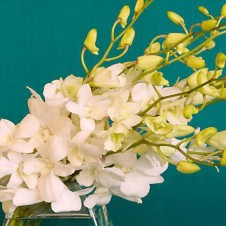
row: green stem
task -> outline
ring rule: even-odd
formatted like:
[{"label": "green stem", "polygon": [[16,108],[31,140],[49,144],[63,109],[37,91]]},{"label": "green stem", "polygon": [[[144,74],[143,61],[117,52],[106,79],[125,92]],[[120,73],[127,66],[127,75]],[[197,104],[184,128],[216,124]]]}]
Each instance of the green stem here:
[{"label": "green stem", "polygon": [[[154,107],[159,103],[164,100],[169,98],[173,98],[174,97],[187,95],[191,93],[208,84],[212,82],[212,81],[216,81],[221,80],[219,79],[215,79],[213,78],[209,80],[202,84],[198,85],[198,86],[191,89],[187,91],[179,93],[173,94],[166,96],[164,96],[160,98],[157,100],[146,109],[140,113],[140,116],[144,116],[150,109]],[[223,78],[226,79],[226,77]],[[222,77],[221,79],[222,80]]]},{"label": "green stem", "polygon": [[196,163],[208,166],[220,166],[220,164],[216,163],[211,163],[198,160],[194,158],[193,158],[186,153],[180,148],[175,145],[166,143],[154,143],[147,140],[145,140],[146,143],[152,146],[159,147],[163,146],[162,147],[166,146],[164,147],[169,147],[173,148],[177,150],[189,160]]},{"label": "green stem", "polygon": [[156,148],[162,158],[164,159],[169,163],[173,165],[177,165],[177,163],[176,163],[171,160],[166,156],[165,156],[161,150],[160,146],[157,146]]},{"label": "green stem", "polygon": [[112,27],[111,34],[111,41],[114,41],[115,37],[114,38],[115,33],[115,29],[120,20],[121,19],[117,19],[113,25]]},{"label": "green stem", "polygon": [[146,2],[142,10],[137,14],[136,15],[131,22],[117,37],[112,40],[111,41],[104,54],[98,63],[92,68],[91,72],[88,77],[90,77],[92,75],[92,71],[93,71],[101,65],[103,64],[109,53],[117,40],[119,40],[129,28],[133,26],[133,25],[140,16],[142,13],[154,0],[152,0],[147,2]]},{"label": "green stem", "polygon": [[186,34],[190,34],[189,33],[184,23],[179,23],[181,27],[182,27]]},{"label": "green stem", "polygon": [[126,54],[129,48],[129,47],[130,46],[126,45],[122,53],[117,56],[110,58],[106,58],[105,61],[107,62],[115,60],[120,58]]},{"label": "green stem", "polygon": [[[188,52],[181,55],[176,58],[173,59],[167,62],[167,64],[165,64],[165,63],[158,66],[157,67],[150,70],[148,70],[140,74],[134,81],[134,82],[138,81],[144,77],[146,75],[158,70],[175,62],[190,55],[196,54],[194,53],[197,51],[204,46],[205,46],[205,44],[211,40],[215,39],[216,38],[221,35],[225,34],[226,32],[226,31],[223,31],[219,33],[214,36],[211,37],[205,41],[201,44],[194,48]],[[172,45],[171,49],[173,47]],[[180,43],[182,42],[177,42]],[[169,52],[169,49],[168,50]]]},{"label": "green stem", "polygon": [[[84,56],[85,50],[86,52],[86,47],[83,47],[81,54],[81,62],[84,69],[86,73],[87,74],[89,73],[89,71],[85,63]],[[86,76],[87,76],[87,75],[86,75]]]}]

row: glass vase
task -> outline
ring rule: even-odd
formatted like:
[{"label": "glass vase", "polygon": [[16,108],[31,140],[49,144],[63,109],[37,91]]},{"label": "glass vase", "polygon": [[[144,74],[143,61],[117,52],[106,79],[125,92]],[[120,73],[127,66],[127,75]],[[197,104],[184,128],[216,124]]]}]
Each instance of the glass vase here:
[{"label": "glass vase", "polygon": [[[106,206],[97,206],[91,209],[89,209],[83,205],[80,211],[72,212],[65,212],[55,213],[53,212],[49,203],[42,202],[34,205],[19,207],[15,210],[15,212],[10,215],[5,215],[5,219],[2,226],[46,226],[51,226],[52,225],[57,226],[64,225],[71,226],[69,225],[78,226],[113,226],[113,224],[109,217],[108,212]],[[75,191],[81,189],[79,185],[74,183],[68,185],[72,191]],[[83,202],[86,196],[80,196]]]}]

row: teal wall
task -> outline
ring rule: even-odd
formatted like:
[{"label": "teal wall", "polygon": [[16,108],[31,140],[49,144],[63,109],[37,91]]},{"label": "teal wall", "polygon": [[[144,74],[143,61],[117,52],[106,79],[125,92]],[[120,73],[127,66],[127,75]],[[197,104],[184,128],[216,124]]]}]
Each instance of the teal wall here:
[{"label": "teal wall", "polygon": [[[88,30],[96,26],[99,32],[98,45],[101,50],[108,44],[111,25],[123,4],[133,4],[134,0],[96,0],[0,0],[0,118],[7,118],[17,123],[27,112],[26,101],[30,94],[25,87],[30,86],[41,94],[44,84],[60,76],[64,77],[72,73],[78,75],[84,74],[80,61],[80,53],[83,41]],[[226,226],[226,170],[222,169],[219,175],[215,170],[205,168],[198,174],[189,176],[180,174],[171,167],[164,175],[165,180],[163,184],[152,186],[150,195],[144,199],[141,205],[115,198],[108,207],[116,226],[208,226],[213,225]],[[194,22],[205,18],[196,10],[199,5],[205,5],[215,14],[219,13],[220,8],[225,2],[221,0],[156,0],[152,6],[146,11],[135,26],[137,34],[134,44],[129,53],[123,60],[133,60],[137,55],[142,54],[143,50],[148,44],[151,38],[158,34],[173,31],[178,31],[178,28],[169,22],[165,12],[169,10],[173,10],[183,15],[189,25]],[[210,107],[194,119],[193,126],[215,126],[221,129],[226,129],[225,104],[219,104],[214,107]],[[177,75],[184,76],[192,72],[177,64],[169,67],[165,76],[175,82]],[[211,67],[216,52],[225,47],[225,38],[218,38],[218,46],[206,59]],[[96,57],[90,56],[88,64],[93,65],[96,61]],[[0,219],[4,219],[2,213]]]}]

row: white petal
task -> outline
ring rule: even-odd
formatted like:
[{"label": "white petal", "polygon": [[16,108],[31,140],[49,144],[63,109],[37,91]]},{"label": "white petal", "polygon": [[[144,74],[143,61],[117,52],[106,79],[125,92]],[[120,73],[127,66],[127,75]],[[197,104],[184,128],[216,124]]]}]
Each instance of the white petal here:
[{"label": "white petal", "polygon": [[139,83],[135,85],[134,85],[132,90],[131,92],[132,100],[136,102],[143,101],[144,99],[148,99],[149,96],[147,86],[145,83]]},{"label": "white petal", "polygon": [[67,189],[65,189],[60,199],[56,202],[52,202],[51,206],[53,211],[56,212],[74,211],[79,211],[81,208],[81,200],[77,193],[76,192],[72,192]]},{"label": "white petal", "polygon": [[96,145],[84,143],[85,144],[80,144],[78,145],[78,149],[83,153],[87,155],[89,155],[95,158],[99,158],[101,157],[101,153],[99,149]]},{"label": "white petal", "polygon": [[79,116],[80,117],[84,117],[85,115],[85,109],[83,105],[75,103],[71,101],[69,101],[66,105],[66,109],[70,112]]},{"label": "white petal", "polygon": [[81,185],[88,187],[92,185],[94,181],[94,172],[91,171],[93,170],[84,170],[80,171],[80,172],[76,178],[77,182]]},{"label": "white petal", "polygon": [[31,160],[24,163],[23,168],[24,173],[28,175],[31,174],[42,173],[47,169],[45,168],[50,168],[49,162],[38,158],[35,158]]},{"label": "white petal", "polygon": [[51,172],[49,174],[41,176],[39,179],[38,184],[38,190],[40,191],[40,195],[42,199],[46,202],[54,202],[59,200],[64,192],[65,186],[61,180]]},{"label": "white petal", "polygon": [[95,127],[95,123],[94,119],[88,118],[90,119],[86,118],[82,118],[80,121],[80,127],[82,131],[87,131],[91,132],[94,131]]},{"label": "white petal", "polygon": [[1,202],[10,201],[12,200],[15,194],[15,189],[3,189],[5,190],[0,190],[0,200]]},{"label": "white petal", "polygon": [[107,188],[113,187],[117,187],[120,186],[121,182],[124,180],[124,176],[123,172],[119,169],[114,167],[110,168],[106,168],[102,170],[97,173],[96,174],[96,181],[103,186]]},{"label": "white petal", "polygon": [[108,67],[107,69],[110,70],[113,76],[119,76],[119,74],[121,74],[125,68],[125,65],[120,63],[116,64],[113,65]]},{"label": "white petal", "polygon": [[53,170],[54,174],[58,176],[65,177],[70,175],[74,173],[75,169],[69,164],[66,165],[61,162],[57,162],[54,164],[54,168]]},{"label": "white petal", "polygon": [[37,203],[42,202],[42,200],[39,194],[38,190],[34,190],[26,188],[22,188],[17,191],[13,199],[13,204],[16,206],[22,206],[35,204]]},{"label": "white petal", "polygon": [[132,151],[127,151],[123,153],[114,154],[110,155],[105,158],[105,164],[108,165],[113,165],[111,164],[117,165],[128,168],[132,167],[136,161],[137,160],[136,153]]},{"label": "white petal", "polygon": [[2,208],[5,214],[9,216],[11,216],[15,210],[16,208],[16,206],[12,204],[14,203],[11,201],[6,201],[2,203]]},{"label": "white petal", "polygon": [[10,145],[10,149],[16,152],[23,153],[32,153],[34,149],[34,148],[33,144],[30,143],[22,139],[17,139]]},{"label": "white petal", "polygon": [[129,129],[138,124],[142,121],[142,117],[141,117],[137,115],[133,115],[133,116],[123,120],[122,123]]},{"label": "white petal", "polygon": [[49,138],[46,143],[47,145],[47,150],[49,158],[54,161],[59,161],[66,157],[66,156],[68,152],[68,145],[66,141],[62,138],[54,135],[50,137]]},{"label": "white petal", "polygon": [[86,207],[90,209],[94,207],[97,203],[98,197],[95,195],[91,195],[89,196],[85,199],[84,204]]},{"label": "white petal", "polygon": [[148,193],[150,189],[150,187],[147,181],[143,178],[141,177],[143,176],[135,173],[131,173],[127,175],[124,182],[122,182],[120,189],[123,194],[127,196],[132,196],[141,197],[141,198],[146,196]]},{"label": "white petal", "polygon": [[20,174],[18,170],[17,170],[13,172],[12,173],[10,179],[7,185],[8,188],[14,188],[18,187],[23,183],[23,179]]},{"label": "white petal", "polygon": [[39,176],[38,174],[34,174],[28,175],[22,173],[22,175],[21,175],[28,188],[33,189],[35,189],[37,186]]},{"label": "white petal", "polygon": [[79,132],[72,138],[72,142],[77,144],[80,143],[84,143],[87,139],[89,137],[90,133],[89,131],[81,131]]},{"label": "white petal", "polygon": [[13,169],[11,162],[6,158],[2,156],[1,158],[0,156],[0,178],[5,176],[11,174]]},{"label": "white petal", "polygon": [[133,168],[140,173],[149,176],[157,176],[162,173],[167,169],[168,165],[168,163],[160,156],[156,153],[152,151],[152,152],[146,154],[139,158]]},{"label": "white petal", "polygon": [[79,90],[78,93],[78,97],[79,103],[83,104],[83,105],[90,101],[90,100],[92,97],[92,92],[90,86],[87,84],[83,85],[82,85]]},{"label": "white petal", "polygon": [[17,128],[16,135],[14,135],[18,138],[29,138],[33,136],[38,132],[40,125],[39,120],[34,116],[30,114],[28,114],[18,125],[18,130]]},{"label": "white petal", "polygon": [[84,200],[84,205],[88,208],[92,208],[96,205],[105,205],[109,203],[111,199],[112,196],[108,189],[100,187],[98,188],[97,188],[94,194],[87,197],[85,201]]}]

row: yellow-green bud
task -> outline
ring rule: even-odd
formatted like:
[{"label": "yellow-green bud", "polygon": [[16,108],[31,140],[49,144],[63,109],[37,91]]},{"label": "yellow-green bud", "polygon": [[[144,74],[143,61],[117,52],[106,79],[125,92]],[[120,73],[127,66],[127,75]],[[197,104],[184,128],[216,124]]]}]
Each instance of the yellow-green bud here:
[{"label": "yellow-green bud", "polygon": [[222,88],[224,89],[220,89],[220,96],[218,96],[222,99],[226,99],[226,88]]},{"label": "yellow-green bud", "polygon": [[205,62],[202,58],[202,57],[189,56],[186,61],[188,66],[192,68],[199,69],[205,67]]},{"label": "yellow-green bud", "polygon": [[149,69],[153,69],[158,66],[158,65],[162,63],[163,59],[162,57],[153,55],[149,55],[147,56],[141,56],[137,58],[137,68],[143,70]]},{"label": "yellow-green bud", "polygon": [[193,114],[197,114],[198,113],[198,109],[194,107],[196,106],[193,105],[188,105],[184,107],[183,114],[185,118],[190,119],[191,118]]},{"label": "yellow-green bud", "polygon": [[188,135],[194,132],[196,130],[192,127],[187,125],[174,125],[173,127],[173,131],[171,133],[167,134],[167,138],[183,137]]},{"label": "yellow-green bud", "polygon": [[224,149],[223,152],[223,157],[226,158],[226,149]]},{"label": "yellow-green bud", "polygon": [[208,41],[204,46],[205,48],[209,50],[215,47],[215,42],[212,40]]},{"label": "yellow-green bud", "polygon": [[208,31],[216,27],[217,23],[218,23],[217,20],[213,19],[208,20],[202,21],[201,26],[202,30],[207,31]]},{"label": "yellow-green bud", "polygon": [[197,77],[198,73],[203,72],[206,76],[208,72],[208,69],[206,68],[202,68],[204,69],[201,69],[197,71],[196,71],[186,79],[186,80],[188,84],[191,89],[197,87],[198,83],[197,85]]},{"label": "yellow-green bud", "polygon": [[197,164],[187,161],[183,160],[185,161],[180,161],[177,165],[177,170],[182,173],[189,174],[195,173],[201,170],[199,166]]},{"label": "yellow-green bud", "polygon": [[126,47],[127,46],[131,46],[133,42],[135,35],[135,31],[132,27],[128,29],[123,36],[119,44],[119,47],[117,48],[121,49]]},{"label": "yellow-green bud", "polygon": [[167,14],[168,18],[174,23],[177,24],[184,23],[184,20],[181,16],[174,12],[170,11],[168,11]]},{"label": "yellow-green bud", "polygon": [[150,54],[156,53],[160,51],[160,43],[158,42],[156,42],[151,45],[149,45],[149,47],[145,49],[145,54],[149,55]]},{"label": "yellow-green bud", "polygon": [[222,69],[225,67],[226,58],[225,54],[224,54],[220,52],[220,53],[217,54],[215,64],[216,62],[216,66]]},{"label": "yellow-green bud", "polygon": [[226,17],[226,2],[222,7],[221,11],[221,15],[224,17]]},{"label": "yellow-green bud", "polygon": [[[183,33],[171,33],[169,34],[168,34],[164,42],[163,43],[163,48],[166,48],[172,45],[177,43],[178,42],[179,42],[184,39],[187,35]],[[187,39],[186,42],[188,42]]]},{"label": "yellow-green bud", "polygon": [[198,9],[201,13],[205,15],[209,15],[209,14],[208,10],[204,7],[203,6],[199,6]]},{"label": "yellow-green bud", "polygon": [[[215,96],[213,97],[218,97],[219,95],[218,91],[215,87],[208,85],[210,84],[205,84],[207,85],[201,87],[201,88],[198,90],[202,93],[206,95]],[[208,81],[207,76],[207,75],[202,72],[199,72],[197,75],[197,84],[200,85],[201,85]]]},{"label": "yellow-green bud", "polygon": [[96,55],[98,55],[99,48],[96,46],[97,34],[97,30],[95,29],[91,29],[88,33],[86,38],[84,42],[84,46],[91,52]]},{"label": "yellow-green bud", "polygon": [[169,81],[164,78],[162,73],[160,72],[155,72],[151,77],[151,83],[156,86],[169,86]]},{"label": "yellow-green bud", "polygon": [[208,140],[208,144],[210,144],[210,145],[219,149],[222,150],[226,148],[226,131],[222,131],[217,133]]},{"label": "yellow-green bud", "polygon": [[226,166],[226,157],[223,157],[220,161],[221,166]]},{"label": "yellow-green bud", "polygon": [[127,25],[127,20],[130,14],[130,7],[127,5],[125,5],[121,10],[118,16],[118,19],[121,21],[119,22],[123,28]]},{"label": "yellow-green bud", "polygon": [[139,13],[143,8],[144,4],[144,0],[137,0],[134,10],[135,14]]},{"label": "yellow-green bud", "polygon": [[210,127],[208,128],[207,128],[199,132],[196,136],[196,144],[199,146],[203,144],[213,136],[217,133],[217,129],[214,127]]}]

